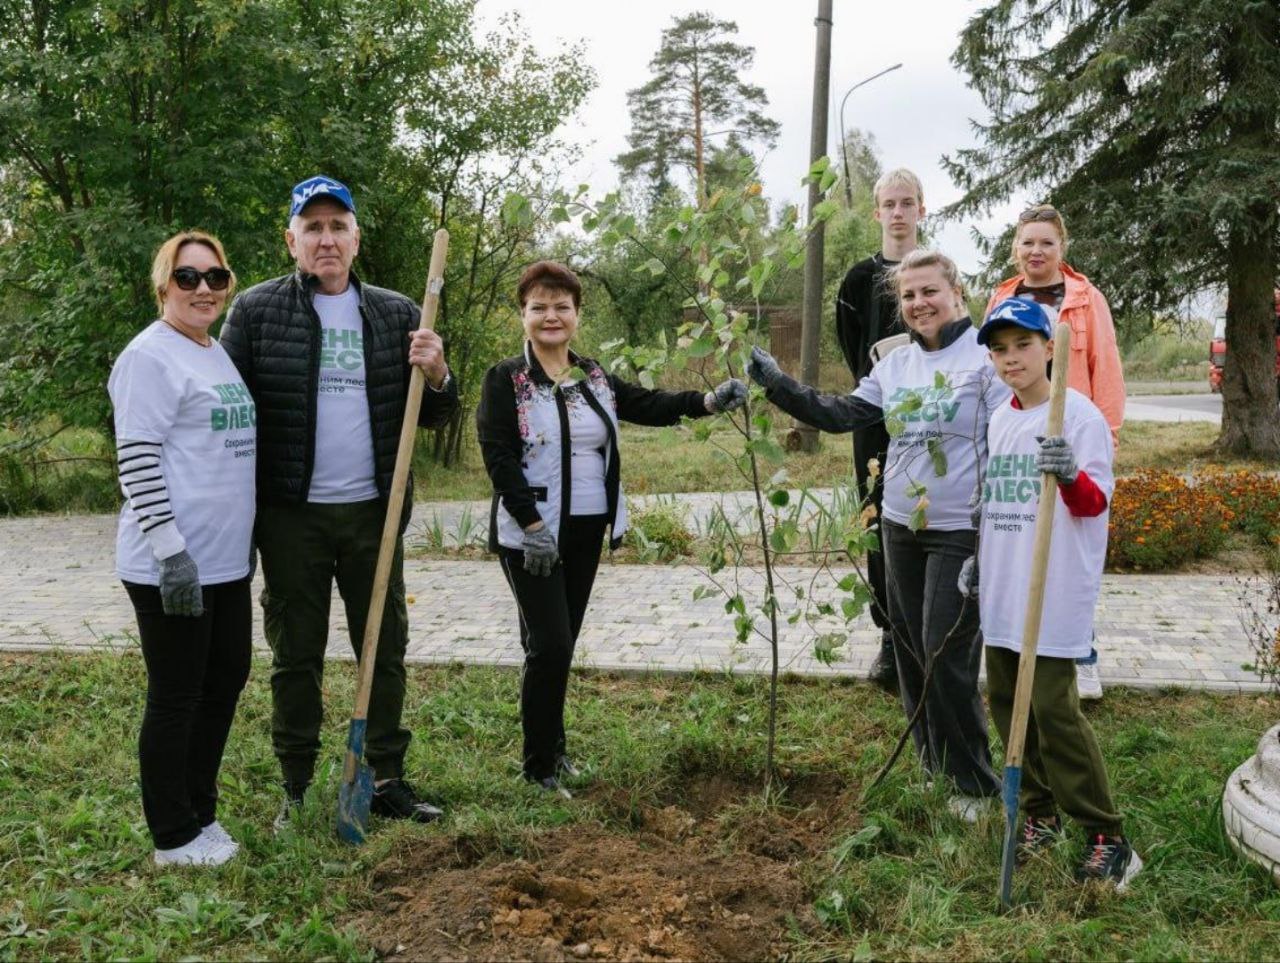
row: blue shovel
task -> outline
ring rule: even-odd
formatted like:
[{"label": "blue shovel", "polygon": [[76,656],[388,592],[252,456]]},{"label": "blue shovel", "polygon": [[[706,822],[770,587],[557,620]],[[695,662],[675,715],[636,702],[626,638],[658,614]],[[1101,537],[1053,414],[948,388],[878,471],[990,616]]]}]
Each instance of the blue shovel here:
[{"label": "blue shovel", "polygon": [[[1027,724],[1031,702],[1054,514],[1058,491],[1057,475],[1042,473],[1034,542],[1029,591],[1003,777],[1003,800],[1006,820],[1001,867],[999,896],[1001,907],[1007,911],[1012,905],[1012,878],[1015,865],[1020,787]],[[1071,333],[1069,325],[1060,322],[1056,327],[1046,436],[1062,435],[1063,427]]]},{"label": "blue shovel", "polygon": [[[374,788],[374,771],[363,762],[368,709],[385,600],[394,556],[425,379],[422,369],[412,366],[398,448],[359,662],[358,686],[355,707],[350,723],[337,812],[338,837],[351,844],[359,845],[365,842]],[[421,313],[420,330],[431,330],[434,326],[441,292],[449,238],[448,231],[441,229],[434,236],[426,289]]]}]

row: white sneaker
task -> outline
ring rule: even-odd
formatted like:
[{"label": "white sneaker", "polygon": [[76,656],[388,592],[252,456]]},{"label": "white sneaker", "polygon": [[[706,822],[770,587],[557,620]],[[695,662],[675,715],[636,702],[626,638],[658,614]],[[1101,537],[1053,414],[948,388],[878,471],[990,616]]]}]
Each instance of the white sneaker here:
[{"label": "white sneaker", "polygon": [[218,866],[227,862],[236,855],[236,850],[230,845],[214,839],[203,831],[199,836],[184,846],[168,849],[157,849],[154,854],[154,860],[157,866],[175,865],[180,866]]},{"label": "white sneaker", "polygon": [[974,824],[978,822],[980,816],[989,808],[993,797],[976,797],[961,795],[957,795],[949,798],[947,802],[948,809],[954,815],[967,823]]},{"label": "white sneaker", "polygon": [[239,844],[221,825],[217,820],[216,820],[202,829],[202,835],[218,843],[228,846],[232,849],[233,855],[239,851]]},{"label": "white sneaker", "polygon": [[1089,663],[1076,663],[1077,686],[1079,697],[1085,700],[1100,700],[1103,696],[1103,688],[1097,662]]}]

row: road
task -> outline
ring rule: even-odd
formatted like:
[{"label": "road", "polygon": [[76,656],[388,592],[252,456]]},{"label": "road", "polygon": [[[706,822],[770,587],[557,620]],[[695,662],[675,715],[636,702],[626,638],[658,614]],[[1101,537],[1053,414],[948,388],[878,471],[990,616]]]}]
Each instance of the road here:
[{"label": "road", "polygon": [[1125,417],[1126,421],[1186,422],[1193,421],[1220,423],[1222,410],[1222,396],[1218,394],[1193,394],[1129,396],[1126,400]]}]

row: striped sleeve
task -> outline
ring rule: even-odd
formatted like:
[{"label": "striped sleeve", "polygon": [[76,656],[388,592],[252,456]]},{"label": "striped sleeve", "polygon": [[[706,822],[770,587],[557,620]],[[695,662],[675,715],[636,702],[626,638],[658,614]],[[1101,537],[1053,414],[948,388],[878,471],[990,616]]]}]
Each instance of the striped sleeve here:
[{"label": "striped sleeve", "polygon": [[120,482],[124,496],[157,559],[165,559],[185,550],[186,543],[178,529],[171,506],[161,462],[161,443],[121,439],[117,442],[117,463]]}]

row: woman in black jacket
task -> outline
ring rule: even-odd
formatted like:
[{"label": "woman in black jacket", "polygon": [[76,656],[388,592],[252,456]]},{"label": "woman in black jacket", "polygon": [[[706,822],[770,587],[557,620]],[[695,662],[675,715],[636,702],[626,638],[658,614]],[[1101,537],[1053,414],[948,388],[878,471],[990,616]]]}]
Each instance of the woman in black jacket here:
[{"label": "woman in black jacket", "polygon": [[609,527],[611,549],[619,545],[627,527],[627,511],[620,484],[618,421],[661,427],[742,406],[748,396],[745,384],[735,378],[706,393],[647,390],[609,375],[597,362],[573,354],[568,347],[578,328],[581,286],[576,274],[561,264],[542,260],[525,269],[516,289],[527,340],[522,354],[495,364],[486,374],[476,417],[483,459],[495,489],[490,521],[490,550],[496,552],[517,602],[522,646],[526,656],[521,688],[524,778],[570,799],[558,778],[579,774],[565,753],[564,704],[571,661],[600,558],[605,529]]}]

